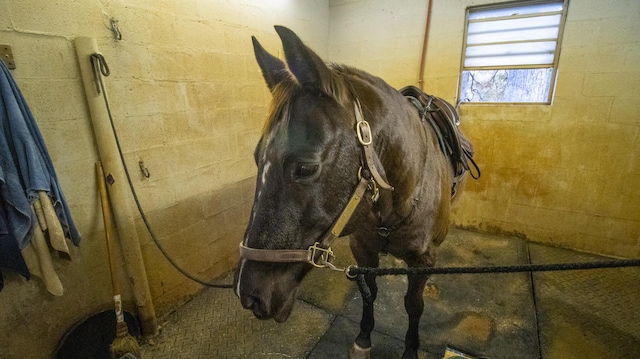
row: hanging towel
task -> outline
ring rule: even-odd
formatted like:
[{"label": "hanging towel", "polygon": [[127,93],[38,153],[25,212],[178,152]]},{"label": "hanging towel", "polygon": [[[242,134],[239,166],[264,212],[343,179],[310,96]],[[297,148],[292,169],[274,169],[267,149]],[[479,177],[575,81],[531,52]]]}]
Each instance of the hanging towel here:
[{"label": "hanging towel", "polygon": [[24,248],[33,236],[33,231],[38,222],[36,217],[31,208],[31,204],[39,199],[39,191],[44,191],[50,198],[65,235],[77,246],[80,241],[80,236],[73,221],[67,204],[58,182],[54,168],[43,139],[31,112],[18,87],[6,66],[0,60],[0,199],[4,208],[11,233],[17,242],[20,249]]},{"label": "hanging towel", "polygon": [[[19,273],[29,280],[30,276],[29,271],[22,256],[17,242],[13,237],[9,229],[5,211],[4,210],[4,206],[0,205],[0,267],[11,269]],[[2,290],[4,282],[1,270],[0,273],[0,291]]]}]

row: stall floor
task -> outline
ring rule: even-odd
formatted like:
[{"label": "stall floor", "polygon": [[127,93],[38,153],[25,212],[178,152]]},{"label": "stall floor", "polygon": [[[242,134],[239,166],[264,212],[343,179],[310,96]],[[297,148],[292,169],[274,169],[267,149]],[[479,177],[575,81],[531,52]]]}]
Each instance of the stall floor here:
[{"label": "stall floor", "polygon": [[[420,327],[421,349],[420,358],[441,359],[448,347],[476,358],[542,358],[547,359],[640,358],[640,268],[603,269],[526,273],[433,275],[424,290],[425,308]],[[304,280],[296,307],[289,320],[281,324],[257,320],[248,310],[244,310],[232,290],[209,288],[163,319],[160,335],[142,345],[142,358],[198,358],[345,358],[358,331],[361,312],[361,297],[356,285],[339,272],[315,269]],[[532,243],[519,239],[488,235],[452,228],[438,255],[438,266],[510,265],[532,263],[562,263],[610,259],[604,257]],[[376,326],[372,338],[371,358],[401,358],[407,321],[403,300],[407,280],[405,276],[378,277],[379,294],[375,304]],[[338,256],[337,264],[346,266],[353,263],[345,238],[333,248]],[[381,262],[382,267],[403,265],[391,256],[384,256]],[[222,280],[230,282],[232,277],[228,276]]]}]

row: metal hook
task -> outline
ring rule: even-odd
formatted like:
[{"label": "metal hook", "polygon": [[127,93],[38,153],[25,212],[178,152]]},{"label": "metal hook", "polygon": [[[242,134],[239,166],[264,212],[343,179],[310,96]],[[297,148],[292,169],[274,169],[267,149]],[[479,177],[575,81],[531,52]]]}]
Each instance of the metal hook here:
[{"label": "metal hook", "polygon": [[111,29],[114,34],[114,36],[117,40],[121,40],[122,39],[122,35],[119,29],[118,24],[118,20],[114,19],[116,18],[111,18],[110,21],[111,25]]},{"label": "metal hook", "polygon": [[143,161],[139,161],[139,165],[140,169],[145,177],[148,178],[150,177],[150,173],[148,169],[149,168],[146,168]]},{"label": "metal hook", "polygon": [[455,108],[457,111],[459,107],[462,102],[470,102],[471,100],[470,98],[466,97],[464,98],[459,101],[458,102],[455,107]]}]

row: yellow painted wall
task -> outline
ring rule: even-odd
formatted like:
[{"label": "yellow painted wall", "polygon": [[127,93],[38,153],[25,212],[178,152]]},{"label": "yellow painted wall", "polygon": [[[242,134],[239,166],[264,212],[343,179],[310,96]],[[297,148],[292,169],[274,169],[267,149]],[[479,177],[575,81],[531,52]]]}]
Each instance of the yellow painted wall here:
[{"label": "yellow painted wall", "polygon": [[[64,332],[78,319],[110,306],[111,293],[93,165],[98,158],[73,45],[75,36],[95,36],[113,71],[107,82],[117,125],[141,201],[158,236],[179,263],[200,277],[209,280],[232,268],[250,208],[255,170],[251,157],[270,98],[254,61],[249,37],[256,34],[266,48],[276,54],[281,45],[271,25],[282,24],[292,28],[325,59],[363,68],[399,87],[416,83],[426,10],[426,1],[340,0],[322,1],[266,0],[155,0],[29,1],[9,0],[0,2],[0,44],[12,45],[18,68],[13,73],[33,111],[48,146],[73,215],[84,238],[80,248],[72,249],[73,262],[55,261],[66,292],[62,297],[51,297],[37,278],[28,282],[5,271],[6,287],[0,294],[0,357],[5,358],[47,358]],[[590,251],[633,257],[640,255],[640,164],[638,80],[640,69],[639,3],[635,0],[621,1],[574,0],[570,6],[553,106],[463,105],[463,129],[474,142],[484,177],[478,182],[471,181],[454,214],[454,224],[485,231],[521,235],[534,240]],[[454,102],[458,78],[465,6],[489,2],[434,0],[431,30],[424,77],[426,90]],[[193,296],[202,287],[183,278],[162,258],[138,220],[138,228],[157,314],[163,315]],[[124,40],[114,41],[108,28],[109,17],[118,18]],[[142,159],[152,174],[145,180],[136,169]],[[130,291],[125,285],[126,309],[133,309]]]},{"label": "yellow painted wall", "polygon": [[[281,47],[273,24],[289,26],[326,57],[328,48],[328,1],[249,0],[237,1],[211,0],[145,0],[35,1],[7,0],[0,2],[0,43],[12,46],[17,68],[12,73],[32,110],[48,147],[73,216],[83,238],[80,248],[72,248],[73,262],[55,260],[55,266],[65,289],[63,297],[54,297],[47,293],[40,279],[26,280],[3,269],[7,283],[0,295],[0,358],[48,358],[65,331],[76,321],[100,310],[112,308],[111,287],[94,168],[98,155],[85,98],[73,41],[78,36],[95,37],[113,73],[106,80],[116,124],[138,195],[158,238],[178,263],[203,280],[212,280],[232,269],[237,263],[237,245],[241,240],[251,207],[256,169],[252,156],[268,106],[270,96],[254,59],[250,36],[255,34],[267,49],[277,54]],[[183,277],[162,257],[138,218],[138,231],[157,315],[163,316],[190,298],[203,287]],[[123,37],[121,41],[114,40],[108,24],[111,17],[116,18]],[[123,274],[124,294],[127,310],[135,311],[130,290]],[[148,180],[138,170],[138,160],[143,160],[152,175]]]},{"label": "yellow painted wall", "polygon": [[330,0],[330,58],[332,62],[348,65],[359,68],[384,79],[394,87],[400,88],[409,84],[417,84],[418,79],[420,55],[422,50],[423,38],[427,7],[427,2],[423,0],[388,1],[382,0]]},{"label": "yellow painted wall", "polygon": [[[572,0],[569,5],[553,105],[461,105],[462,129],[475,144],[477,160],[483,171],[481,181],[470,181],[465,194],[454,211],[453,222],[460,227],[524,237],[536,241],[588,251],[626,257],[640,257],[640,85],[640,2],[633,0],[622,1]],[[388,2],[380,0],[361,1],[335,0],[330,2],[331,36],[331,59],[337,63],[356,64],[383,78],[396,87],[417,83],[418,65],[427,9],[426,1]],[[469,6],[496,2],[484,0],[433,0],[432,14],[424,80],[426,91],[454,102],[456,98],[464,29],[465,9]]]}]

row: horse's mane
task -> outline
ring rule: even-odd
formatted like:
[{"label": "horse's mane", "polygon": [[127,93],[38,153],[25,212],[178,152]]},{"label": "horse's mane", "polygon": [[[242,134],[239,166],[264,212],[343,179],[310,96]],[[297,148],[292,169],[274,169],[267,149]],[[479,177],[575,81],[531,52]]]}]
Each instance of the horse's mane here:
[{"label": "horse's mane", "polygon": [[[324,87],[331,93],[327,94],[346,107],[355,99],[354,82],[364,82],[375,86],[379,86],[380,79],[366,72],[353,67],[335,64],[329,64],[330,75],[323,80],[327,85]],[[283,123],[285,129],[289,118],[288,111],[293,98],[298,94],[302,87],[292,74],[288,78],[275,85],[272,89],[272,99],[266,122],[263,128],[263,134],[269,133],[278,123]]]}]

